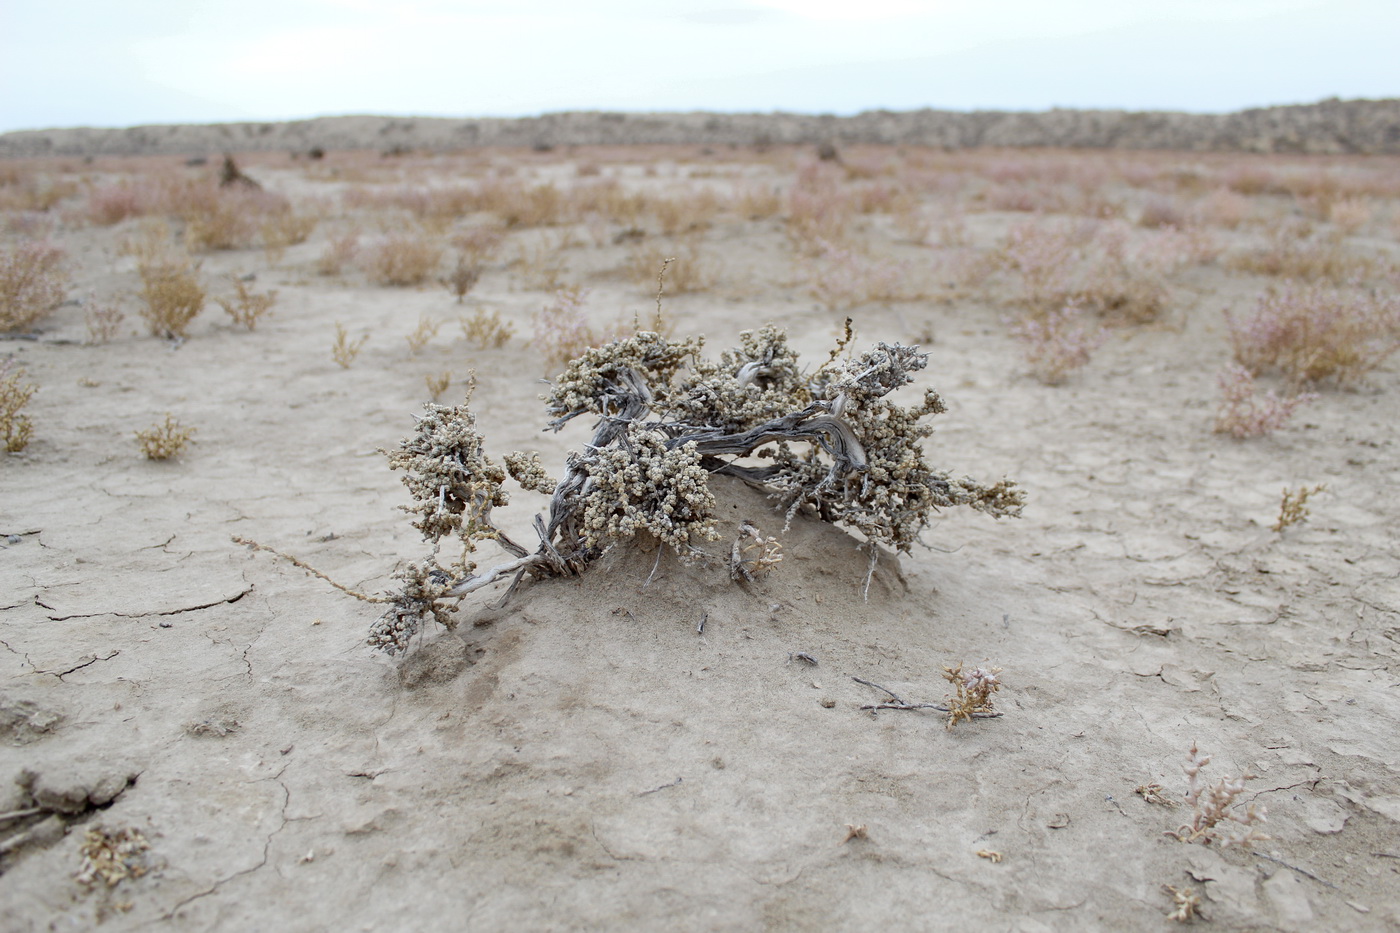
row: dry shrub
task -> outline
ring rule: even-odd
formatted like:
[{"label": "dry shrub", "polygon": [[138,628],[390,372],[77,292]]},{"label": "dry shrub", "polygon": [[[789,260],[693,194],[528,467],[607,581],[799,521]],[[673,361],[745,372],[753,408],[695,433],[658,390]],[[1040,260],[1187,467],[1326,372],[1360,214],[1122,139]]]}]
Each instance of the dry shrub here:
[{"label": "dry shrub", "polygon": [[1231,256],[1226,262],[1231,268],[1263,275],[1340,284],[1367,278],[1393,270],[1394,266],[1379,257],[1348,250],[1343,244],[1340,232],[1315,233],[1309,223],[1299,222],[1281,224],[1272,230],[1264,247]]},{"label": "dry shrub", "polygon": [[914,296],[907,293],[908,269],[906,263],[872,256],[853,247],[818,241],[813,244],[819,251],[804,262],[804,276],[808,283],[808,293],[829,310],[842,310],[873,302],[903,300]]},{"label": "dry shrub", "polygon": [[267,314],[275,302],[277,294],[276,290],[260,293],[251,291],[244,280],[235,276],[230,279],[235,290],[233,295],[215,299],[232,318],[234,323],[245,327],[250,331],[255,330],[258,321]]},{"label": "dry shrub", "polygon": [[751,183],[738,188],[733,200],[733,210],[741,216],[751,221],[764,220],[779,215],[783,208],[783,199],[780,191],[776,186]]},{"label": "dry shrub", "polygon": [[316,268],[319,275],[330,276],[341,274],[345,267],[355,261],[359,250],[359,230],[351,230],[329,240],[325,249],[316,262]]},{"label": "dry shrub", "polygon": [[647,208],[656,221],[660,232],[668,236],[703,229],[711,225],[716,216],[722,212],[724,205],[711,189],[703,189],[697,192],[667,197],[657,197],[646,199]]},{"label": "dry shrub", "polygon": [[1114,224],[1100,228],[1089,222],[1043,226],[1029,222],[1012,227],[999,253],[1002,265],[1020,275],[1019,303],[1036,315],[1049,314],[1071,303],[1123,322],[1144,323],[1157,319],[1167,306],[1169,295],[1164,276],[1184,261],[1184,255],[1164,233],[1134,243],[1124,225]]},{"label": "dry shrub", "polygon": [[116,305],[98,301],[95,293],[90,293],[88,298],[84,303],[84,316],[91,343],[98,344],[108,343],[117,336],[121,324],[125,318],[124,312]]},{"label": "dry shrub", "polygon": [[111,226],[131,217],[143,216],[159,211],[161,204],[161,193],[158,187],[146,179],[126,181],[93,189],[88,195],[87,214],[89,220],[98,225]]},{"label": "dry shrub", "polygon": [[35,384],[24,382],[25,370],[17,365],[12,356],[0,364],[0,436],[4,442],[6,451],[12,453],[20,452],[26,447],[32,435],[32,420],[21,413],[39,387]]},{"label": "dry shrub", "polygon": [[517,285],[527,289],[551,291],[563,288],[567,270],[562,251],[562,239],[545,236],[538,239],[524,241],[518,244],[512,264]]},{"label": "dry shrub", "polygon": [[1057,385],[1063,383],[1071,373],[1087,364],[1093,354],[1107,340],[1107,332],[1096,322],[1086,320],[1085,314],[1077,304],[1071,302],[1056,310],[1043,315],[1023,317],[1011,330],[1012,336],[1024,342],[1026,359],[1036,377],[1045,385]]},{"label": "dry shrub", "polygon": [[482,266],[498,257],[506,235],[500,227],[481,225],[467,228],[453,234],[450,241],[452,245],[469,265]]},{"label": "dry shrub", "polygon": [[444,371],[437,374],[425,376],[425,384],[431,397],[436,403],[451,385],[451,371]]},{"label": "dry shrub", "polygon": [[1229,334],[1236,362],[1254,375],[1275,368],[1295,383],[1315,383],[1330,379],[1338,384],[1353,382],[1382,364],[1400,345],[1400,298],[1357,288],[1332,288],[1293,283],[1261,293],[1251,314],[1238,317],[1227,312]]},{"label": "dry shrub", "polygon": [[581,356],[585,351],[601,342],[602,337],[590,325],[584,307],[588,292],[580,286],[557,290],[552,302],[544,307],[535,317],[531,343],[545,359],[551,370]]},{"label": "dry shrub", "polygon": [[473,343],[481,349],[499,349],[506,344],[515,331],[514,325],[503,321],[496,310],[488,312],[479,307],[472,315],[460,321],[464,338]]},{"label": "dry shrub", "polygon": [[176,458],[191,443],[194,429],[185,427],[169,413],[166,413],[164,421],[142,431],[134,432],[146,458],[152,460],[166,460]]},{"label": "dry shrub", "polygon": [[648,294],[656,291],[658,272],[671,259],[666,271],[665,288],[669,294],[695,293],[705,291],[713,286],[714,278],[712,268],[695,237],[685,237],[668,246],[648,241],[633,244],[624,268],[627,278],[641,286]]},{"label": "dry shrub", "polygon": [[273,213],[261,221],[259,231],[262,242],[270,261],[275,262],[279,261],[287,248],[305,242],[318,225],[320,217],[313,213],[300,213],[289,209]]},{"label": "dry shrub", "polygon": [[1221,398],[1214,427],[1215,433],[1224,433],[1240,439],[1267,435],[1284,426],[1298,407],[1316,398],[1314,394],[1304,393],[1285,398],[1271,391],[1261,396],[1258,392],[1254,376],[1246,367],[1233,362],[1217,376]]},{"label": "dry shrub", "polygon": [[432,277],[442,257],[443,247],[420,232],[401,232],[387,235],[363,250],[359,260],[361,266],[374,283],[391,286],[407,286],[418,285]]},{"label": "dry shrub", "polygon": [[462,303],[466,295],[475,287],[480,277],[480,268],[469,260],[465,255],[459,255],[453,271],[446,277],[442,281],[456,297],[457,303]]},{"label": "dry shrub", "polygon": [[175,211],[186,221],[184,235],[187,248],[195,252],[204,252],[239,249],[252,245],[269,219],[291,212],[285,200],[277,196],[243,186],[226,188],[193,189],[189,200]]},{"label": "dry shrub", "polygon": [[64,254],[62,249],[48,242],[31,241],[0,251],[0,331],[15,331],[27,329],[50,313],[64,298],[68,284],[62,265]]},{"label": "dry shrub", "polygon": [[405,338],[410,348],[410,352],[416,355],[423,350],[426,346],[438,333],[442,325],[442,321],[433,319],[425,315],[420,317],[414,331]]},{"label": "dry shrub", "polygon": [[1154,229],[1168,227],[1181,229],[1186,223],[1186,217],[1175,200],[1164,196],[1158,195],[1149,199],[1140,213],[1138,223],[1141,227]]},{"label": "dry shrub", "polygon": [[1365,197],[1343,198],[1331,203],[1327,210],[1327,219],[1346,235],[1353,235],[1370,223],[1373,214],[1370,202]]},{"label": "dry shrub", "polygon": [[348,338],[348,334],[342,323],[335,323],[336,335],[332,348],[332,357],[337,364],[348,369],[358,355],[369,338],[367,334],[353,341]]},{"label": "dry shrub", "polygon": [[140,296],[144,304],[140,311],[152,335],[168,339],[183,339],[187,333],[188,326],[204,307],[206,296],[205,290],[198,277],[198,266],[190,263],[187,257],[168,257],[141,264],[138,269],[142,282]]},{"label": "dry shrub", "polygon": [[1230,229],[1235,229],[1252,218],[1255,209],[1249,198],[1227,188],[1218,188],[1199,200],[1192,208],[1191,215],[1194,221],[1203,225],[1224,227]]},{"label": "dry shrub", "polygon": [[802,168],[788,197],[787,235],[800,252],[818,255],[831,245],[844,242],[855,213],[855,206],[847,193],[841,188],[841,170],[814,163]]}]

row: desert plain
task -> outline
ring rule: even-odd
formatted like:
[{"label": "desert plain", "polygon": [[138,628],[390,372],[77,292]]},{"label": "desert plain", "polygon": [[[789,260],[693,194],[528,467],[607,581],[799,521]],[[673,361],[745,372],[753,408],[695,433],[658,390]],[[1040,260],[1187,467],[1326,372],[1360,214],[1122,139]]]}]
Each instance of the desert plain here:
[{"label": "desert plain", "polygon": [[[222,154],[35,158],[0,161],[0,249],[50,248],[58,300],[0,338],[8,375],[37,388],[22,410],[33,434],[0,464],[0,920],[4,930],[1172,929],[1181,921],[1234,930],[1387,930],[1400,923],[1400,430],[1394,301],[1400,282],[1400,157],[895,146],[657,145],[231,153],[240,176],[220,185]],[[895,400],[935,387],[947,404],[924,448],[935,469],[1020,484],[1027,501],[1019,519],[945,509],[908,554],[884,554],[868,582],[868,548],[847,531],[783,509],[744,485],[716,480],[719,561],[686,565],[644,538],[621,542],[583,576],[483,588],[392,658],[365,644],[380,609],[235,536],[278,550],[365,595],[393,591],[395,570],[426,553],[386,459],[430,401],[469,405],[493,455],[536,450],[552,473],[589,438],[586,423],[548,433],[540,397],[573,351],[657,324],[658,272],[668,258],[659,326],[717,356],[748,330],[774,324],[815,368],[852,320],[855,353],[880,341],[920,346],[929,365]],[[1378,307],[1340,371],[1259,363],[1250,401],[1258,412],[1306,393],[1290,416],[1238,432],[1221,390],[1247,321],[1281,295],[1348,295]],[[957,664],[1000,669],[994,712],[950,727],[938,709],[867,709],[889,698],[945,706]],[[752,584],[732,582],[722,560],[741,518],[781,538],[784,560]],[[1200,783],[1246,777],[1220,827],[1195,834],[1185,766],[1192,746],[1211,758]],[[151,311],[156,269],[182,271],[206,297],[201,310],[175,325]],[[519,488],[495,517],[522,542],[548,498]],[[173,457],[153,460],[137,436],[168,417],[193,434]],[[1305,513],[1280,507],[1306,488]]]}]

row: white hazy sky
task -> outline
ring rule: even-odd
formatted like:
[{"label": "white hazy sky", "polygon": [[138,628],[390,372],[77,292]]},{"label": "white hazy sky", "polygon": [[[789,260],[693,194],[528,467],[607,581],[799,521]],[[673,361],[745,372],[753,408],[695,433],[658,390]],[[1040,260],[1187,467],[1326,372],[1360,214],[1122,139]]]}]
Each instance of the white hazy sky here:
[{"label": "white hazy sky", "polygon": [[1228,111],[1245,107],[1343,97],[1400,97],[1400,0],[713,0],[526,0],[490,2],[439,0],[0,0],[0,130],[87,125],[274,120],[352,113],[459,116],[529,115],[562,110],[790,111],[847,114],[869,109],[1043,109],[1055,107]]}]

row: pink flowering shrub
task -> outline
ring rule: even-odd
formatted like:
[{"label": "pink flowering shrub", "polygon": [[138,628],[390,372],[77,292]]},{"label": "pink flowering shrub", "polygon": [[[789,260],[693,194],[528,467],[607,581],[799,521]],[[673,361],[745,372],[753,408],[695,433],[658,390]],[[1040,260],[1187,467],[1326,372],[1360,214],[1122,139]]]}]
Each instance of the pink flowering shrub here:
[{"label": "pink flowering shrub", "polygon": [[1316,394],[1304,393],[1284,398],[1271,391],[1261,396],[1258,392],[1254,377],[1246,367],[1233,363],[1219,374],[1218,381],[1221,398],[1214,429],[1216,433],[1225,433],[1240,439],[1266,435],[1282,427],[1299,407],[1315,399]]},{"label": "pink flowering shrub", "polygon": [[1042,316],[1027,316],[1012,328],[1011,334],[1025,343],[1025,357],[1037,378],[1046,385],[1059,385],[1075,370],[1087,364],[1093,352],[1107,340],[1107,332],[1098,323],[1086,322],[1083,310],[1074,301]]},{"label": "pink flowering shrub", "polygon": [[818,254],[805,263],[809,293],[830,310],[841,310],[872,302],[898,300],[904,295],[908,271],[905,263],[870,256],[853,248],[817,239]]},{"label": "pink flowering shrub", "polygon": [[1278,370],[1295,383],[1315,383],[1330,379],[1339,384],[1352,382],[1381,365],[1400,345],[1400,300],[1358,288],[1333,288],[1317,285],[1291,284],[1268,290],[1259,296],[1252,314],[1240,316],[1226,315],[1235,361],[1254,375],[1271,369]]},{"label": "pink flowering shrub", "polygon": [[0,250],[0,331],[19,331],[30,327],[45,316],[65,298],[67,282],[61,266],[65,251],[49,242],[28,241],[9,249]]}]

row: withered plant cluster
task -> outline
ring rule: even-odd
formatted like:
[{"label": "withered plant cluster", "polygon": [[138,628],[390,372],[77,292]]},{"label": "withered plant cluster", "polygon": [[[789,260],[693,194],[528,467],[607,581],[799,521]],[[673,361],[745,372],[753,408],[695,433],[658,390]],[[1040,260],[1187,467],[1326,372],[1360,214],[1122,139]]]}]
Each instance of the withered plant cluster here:
[{"label": "withered plant cluster", "polygon": [[36,384],[25,381],[25,370],[17,365],[12,357],[0,362],[0,437],[7,452],[14,453],[21,451],[27,446],[32,435],[33,421],[22,412],[38,388]]},{"label": "withered plant cluster", "polygon": [[1242,807],[1237,805],[1238,798],[1244,793],[1245,783],[1254,776],[1246,771],[1236,778],[1222,778],[1213,784],[1206,784],[1199,774],[1211,761],[1210,755],[1201,755],[1193,741],[1184,770],[1188,778],[1188,790],[1184,800],[1193,810],[1192,821],[1167,834],[1183,842],[1205,844],[1218,843],[1223,847],[1238,845],[1246,848],[1253,844],[1271,838],[1257,830],[1255,826],[1266,821],[1266,808],[1251,803]]},{"label": "withered plant cluster", "polygon": [[62,267],[64,251],[51,243],[30,241],[0,251],[0,331],[17,331],[27,329],[44,317],[64,299],[67,283]]},{"label": "withered plant cluster", "polygon": [[[512,453],[499,464],[487,455],[468,402],[451,407],[428,403],[414,433],[388,454],[392,470],[401,470],[414,503],[406,508],[432,551],[399,573],[404,585],[370,633],[369,643],[390,653],[403,651],[428,615],[450,628],[452,601],[496,581],[580,575],[612,546],[642,533],[664,543],[684,561],[713,560],[700,546],[718,535],[710,476],[728,475],[765,490],[785,509],[788,522],[801,511],[858,532],[868,540],[872,575],[881,545],[908,552],[939,508],[964,505],[997,517],[1019,515],[1024,496],[1012,481],[985,485],[936,470],[926,462],[921,442],[931,433],[923,420],[946,409],[931,388],[910,408],[887,399],[928,364],[917,348],[882,343],[860,355],[839,359],[850,331],[823,365],[803,371],[782,330],[767,327],[741,334],[741,344],[712,360],[701,356],[701,339],[673,340],[648,330],[581,353],[555,380],[545,406],[555,431],[577,418],[597,419],[584,453],[570,453],[559,480],[547,474],[536,454]],[[550,495],[549,514],[536,516],[537,543],[532,551],[507,537],[492,520],[492,509],[509,504],[508,475],[524,488]],[[780,555],[777,541],[754,528],[737,546],[730,573],[743,581],[772,568]],[[494,541],[510,555],[508,561],[480,570],[470,556],[485,541]],[[994,678],[963,685],[970,702],[987,704]]]}]

